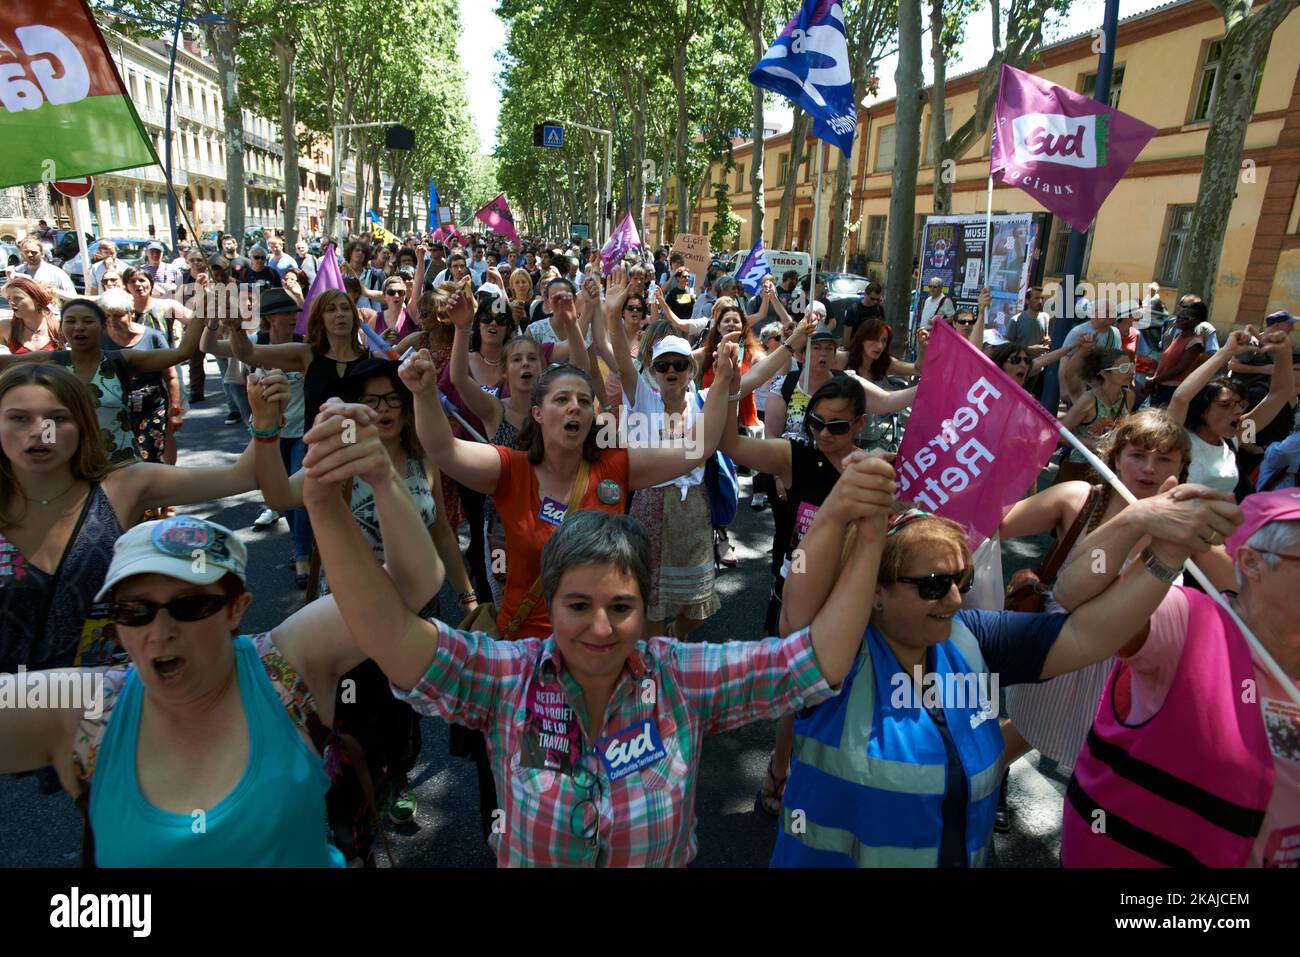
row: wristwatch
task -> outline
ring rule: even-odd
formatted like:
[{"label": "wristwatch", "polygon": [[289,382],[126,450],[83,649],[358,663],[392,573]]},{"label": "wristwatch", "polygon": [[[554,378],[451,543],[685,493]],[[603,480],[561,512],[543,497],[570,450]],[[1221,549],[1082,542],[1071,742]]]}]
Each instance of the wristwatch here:
[{"label": "wristwatch", "polygon": [[1170,565],[1161,560],[1148,544],[1139,555],[1142,563],[1150,573],[1163,583],[1172,585],[1181,573],[1181,569]]}]

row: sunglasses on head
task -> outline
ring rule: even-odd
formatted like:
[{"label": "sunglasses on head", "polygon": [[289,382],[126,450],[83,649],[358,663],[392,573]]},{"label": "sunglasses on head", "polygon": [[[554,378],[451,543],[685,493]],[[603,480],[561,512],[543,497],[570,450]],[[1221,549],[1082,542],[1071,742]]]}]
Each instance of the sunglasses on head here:
[{"label": "sunglasses on head", "polygon": [[1123,374],[1128,374],[1133,372],[1135,368],[1135,364],[1131,362],[1126,362],[1115,366],[1105,368],[1100,371],[1105,372],[1117,372]]},{"label": "sunglasses on head", "polygon": [[939,600],[945,597],[953,585],[957,586],[959,593],[963,595],[969,592],[973,584],[974,568],[967,568],[955,573],[937,573],[920,577],[897,577],[896,582],[916,585],[920,598],[930,601]]},{"label": "sunglasses on head", "polygon": [[160,609],[165,609],[174,620],[182,622],[196,622],[213,616],[229,603],[230,598],[223,594],[198,594],[179,597],[165,603],[159,603],[143,599],[122,600],[105,603],[103,616],[114,623],[130,627],[141,627],[152,622]]},{"label": "sunglasses on head", "polygon": [[690,370],[691,362],[689,359],[683,358],[681,359],[664,359],[656,360],[652,366],[655,372],[662,373],[668,373],[670,370],[677,373],[682,373]]},{"label": "sunglasses on head", "polygon": [[829,431],[833,435],[840,436],[848,433],[852,427],[852,420],[832,420],[828,421],[813,413],[806,413],[805,420],[809,431],[813,433],[819,433],[823,430]]}]

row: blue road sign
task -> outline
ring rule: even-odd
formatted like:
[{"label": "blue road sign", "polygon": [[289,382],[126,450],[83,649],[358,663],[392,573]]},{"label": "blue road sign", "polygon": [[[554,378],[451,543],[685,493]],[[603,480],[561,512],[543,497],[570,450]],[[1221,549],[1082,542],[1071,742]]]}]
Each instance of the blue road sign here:
[{"label": "blue road sign", "polygon": [[564,128],[559,125],[543,124],[543,146],[553,148],[563,148],[564,142]]}]

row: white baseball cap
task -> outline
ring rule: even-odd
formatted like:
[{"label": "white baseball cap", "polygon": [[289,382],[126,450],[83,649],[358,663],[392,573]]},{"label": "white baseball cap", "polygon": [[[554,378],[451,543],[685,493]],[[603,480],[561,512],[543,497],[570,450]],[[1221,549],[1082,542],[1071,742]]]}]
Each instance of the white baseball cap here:
[{"label": "white baseball cap", "polygon": [[202,585],[215,583],[228,573],[234,573],[244,582],[248,551],[229,528],[191,516],[177,516],[139,524],[119,537],[114,546],[113,556],[104,583],[93,600],[104,601],[116,584],[127,578],[143,574],[158,574]]},{"label": "white baseball cap", "polygon": [[652,362],[666,354],[673,354],[689,357],[693,354],[690,345],[684,338],[677,336],[666,336],[655,343],[652,354]]},{"label": "white baseball cap", "polygon": [[997,328],[985,328],[983,335],[983,345],[996,346],[1005,344],[1009,341],[1004,336]]}]

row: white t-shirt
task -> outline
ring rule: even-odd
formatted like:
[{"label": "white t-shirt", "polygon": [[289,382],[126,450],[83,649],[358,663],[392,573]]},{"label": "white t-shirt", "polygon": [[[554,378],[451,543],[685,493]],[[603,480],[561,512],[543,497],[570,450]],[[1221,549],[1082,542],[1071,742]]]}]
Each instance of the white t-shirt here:
[{"label": "white t-shirt", "polygon": [[1220,492],[1233,493],[1238,483],[1239,475],[1235,453],[1228,441],[1221,441],[1219,445],[1213,446],[1199,438],[1194,431],[1188,430],[1192,450],[1192,454],[1188,477],[1188,483],[1200,484]]},{"label": "white t-shirt", "polygon": [[[625,388],[622,415],[626,417],[628,442],[630,446],[658,439],[664,420],[665,407],[660,393],[642,376],[638,376],[635,397],[629,397]],[[686,475],[660,483],[653,487],[677,486],[681,491],[681,498],[685,499],[689,487],[703,483],[705,467],[697,466]],[[688,432],[694,428],[700,401],[707,399],[708,388],[698,391],[699,400],[693,390],[687,393],[684,413],[685,421],[684,428]]]},{"label": "white t-shirt", "polygon": [[[549,317],[545,317],[528,325],[525,331],[527,335],[532,337],[542,344],[560,342],[558,335]],[[592,344],[592,332],[590,328],[586,332],[585,343],[589,348]]]},{"label": "white t-shirt", "polygon": [[951,298],[945,294],[937,300],[931,296],[927,296],[923,303],[920,324],[920,328],[931,329],[934,318],[937,312],[950,319],[954,316],[956,311],[955,306]]},{"label": "white t-shirt", "polygon": [[16,267],[16,273],[29,276],[37,283],[47,283],[71,298],[77,295],[71,279],[64,270],[47,262],[41,262],[33,274],[24,263]]}]

